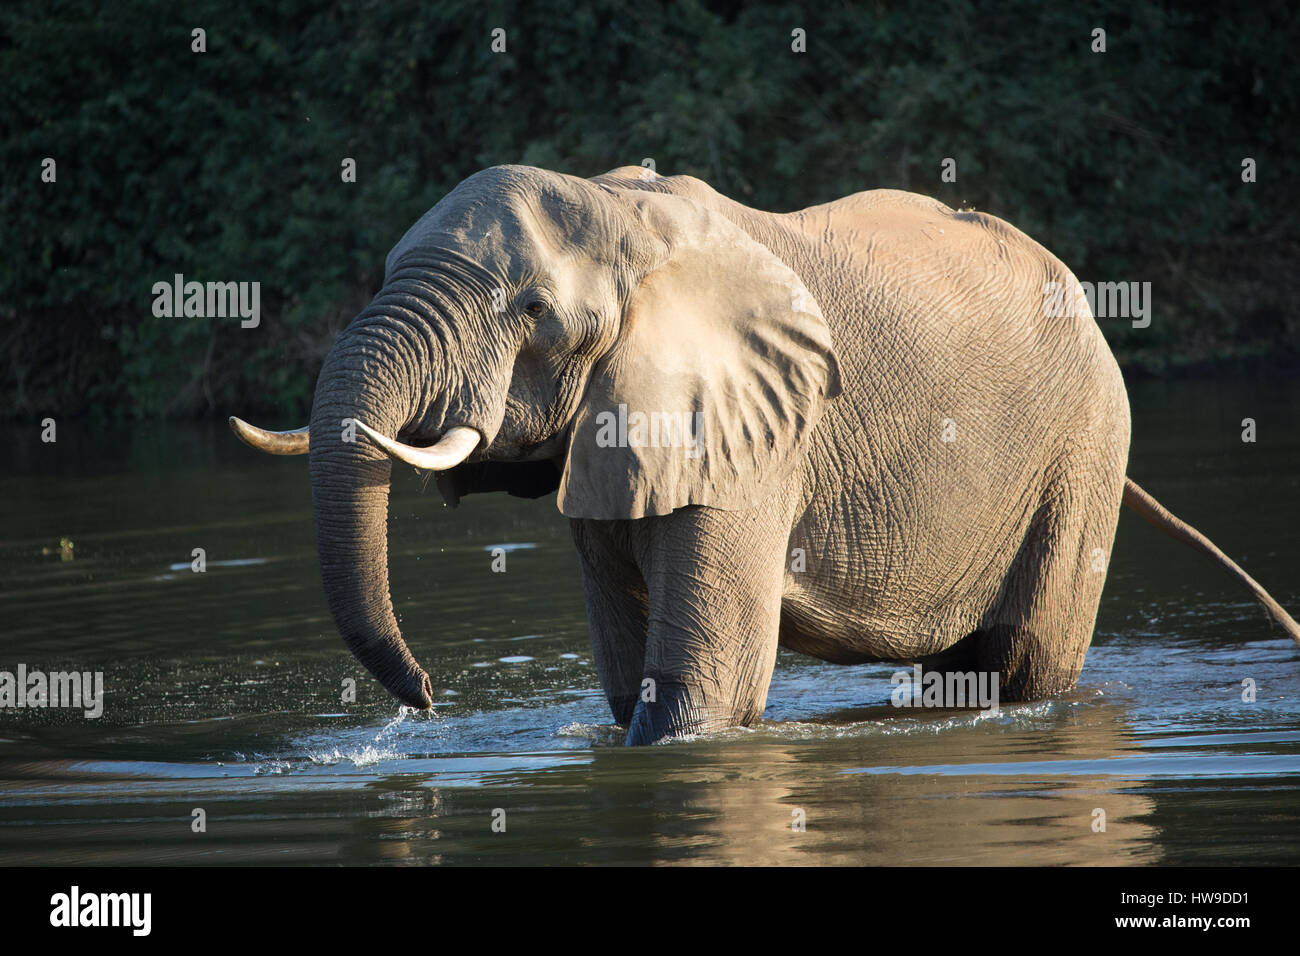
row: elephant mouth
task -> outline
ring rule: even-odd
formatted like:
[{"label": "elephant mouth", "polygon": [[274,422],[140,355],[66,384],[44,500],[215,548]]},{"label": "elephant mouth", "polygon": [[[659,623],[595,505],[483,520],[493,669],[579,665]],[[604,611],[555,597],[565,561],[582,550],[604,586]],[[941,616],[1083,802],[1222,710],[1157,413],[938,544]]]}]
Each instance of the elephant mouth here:
[{"label": "elephant mouth", "polygon": [[[558,433],[540,441],[520,442],[502,442],[498,439],[481,452],[481,459],[489,461],[507,463],[519,463],[540,461],[556,458],[564,452],[567,446],[568,436],[567,432]],[[473,461],[480,456],[476,456],[469,459]]]}]

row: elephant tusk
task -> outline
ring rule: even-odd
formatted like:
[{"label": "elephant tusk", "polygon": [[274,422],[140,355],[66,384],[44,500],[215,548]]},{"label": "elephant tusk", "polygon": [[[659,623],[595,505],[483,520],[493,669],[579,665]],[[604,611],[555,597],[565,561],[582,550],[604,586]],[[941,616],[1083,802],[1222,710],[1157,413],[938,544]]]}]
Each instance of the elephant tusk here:
[{"label": "elephant tusk", "polygon": [[290,431],[269,431],[254,426],[232,415],[228,420],[232,431],[244,442],[255,449],[275,455],[300,455],[307,454],[309,450],[309,428],[305,427]]},{"label": "elephant tusk", "polygon": [[421,448],[406,445],[388,438],[374,431],[358,419],[353,419],[357,427],[394,459],[411,465],[419,469],[433,471],[446,471],[463,462],[478,446],[482,435],[476,430],[466,426],[454,426],[433,446]]}]

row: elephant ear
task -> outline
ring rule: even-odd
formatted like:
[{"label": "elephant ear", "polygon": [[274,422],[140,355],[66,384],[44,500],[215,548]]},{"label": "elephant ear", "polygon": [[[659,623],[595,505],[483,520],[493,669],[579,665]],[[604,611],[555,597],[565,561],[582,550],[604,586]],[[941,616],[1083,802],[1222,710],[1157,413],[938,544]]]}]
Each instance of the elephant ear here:
[{"label": "elephant ear", "polygon": [[625,194],[660,250],[659,261],[630,293],[617,343],[594,369],[574,422],[558,498],[559,509],[570,518],[625,519],[664,514],[691,504],[729,510],[748,509],[763,500],[798,463],[827,399],[840,394],[839,372],[828,326],[815,299],[792,270],[728,219],[684,197],[628,190]]}]

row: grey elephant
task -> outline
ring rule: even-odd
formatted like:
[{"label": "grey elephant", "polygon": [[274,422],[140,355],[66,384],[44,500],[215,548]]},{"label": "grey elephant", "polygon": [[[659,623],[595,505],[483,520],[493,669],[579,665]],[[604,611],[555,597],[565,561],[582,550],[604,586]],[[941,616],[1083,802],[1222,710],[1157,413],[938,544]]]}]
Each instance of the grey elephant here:
[{"label": "grey elephant", "polygon": [[578,549],[595,661],[610,706],[630,745],[750,723],[762,714],[779,645],[831,662],[910,661],[941,672],[997,672],[1003,700],[1041,699],[1076,683],[1092,633],[1121,503],[1214,558],[1249,588],[1297,643],[1300,627],[1253,579],[1126,477],[1131,416],[1120,372],[1084,300],[1056,312],[1044,308],[1046,287],[1078,288],[1060,260],[1005,221],[906,192],[877,189],[785,215],[757,211],[727,199],[698,179],[627,167],[588,180],[522,166],[501,166],[470,176],[423,216],[391,250],[381,291],[335,342],[320,373],[309,428],[273,433],[230,419],[241,439],[266,452],[309,455],[320,566],[329,606],[347,646],[396,698],[418,708],[431,706],[431,684],[399,633],[388,588],[386,517],[392,459],[435,472],[447,502],[488,490],[535,498],[555,491]]}]

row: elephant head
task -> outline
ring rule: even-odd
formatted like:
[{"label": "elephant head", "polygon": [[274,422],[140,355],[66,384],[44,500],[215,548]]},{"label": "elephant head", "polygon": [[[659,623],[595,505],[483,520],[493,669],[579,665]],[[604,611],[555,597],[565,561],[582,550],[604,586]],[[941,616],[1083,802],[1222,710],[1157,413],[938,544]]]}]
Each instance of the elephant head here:
[{"label": "elephant head", "polygon": [[[534,498],[558,488],[560,511],[573,518],[626,519],[664,514],[690,504],[736,509],[753,505],[793,467],[826,398],[839,393],[838,371],[826,324],[813,297],[787,265],[717,211],[617,172],[589,181],[523,166],[486,169],[461,183],[412,227],[387,256],[384,287],[336,340],[319,375],[309,429],[274,434],[232,419],[232,427],[251,445],[276,454],[309,453],[320,568],[329,606],[347,646],[393,695],[416,708],[431,706],[431,684],[399,632],[388,588],[386,518],[392,458],[439,473],[439,488],[452,505],[464,494],[491,489]],[[608,441],[611,415],[663,413],[666,430],[688,423],[680,442]]]}]

